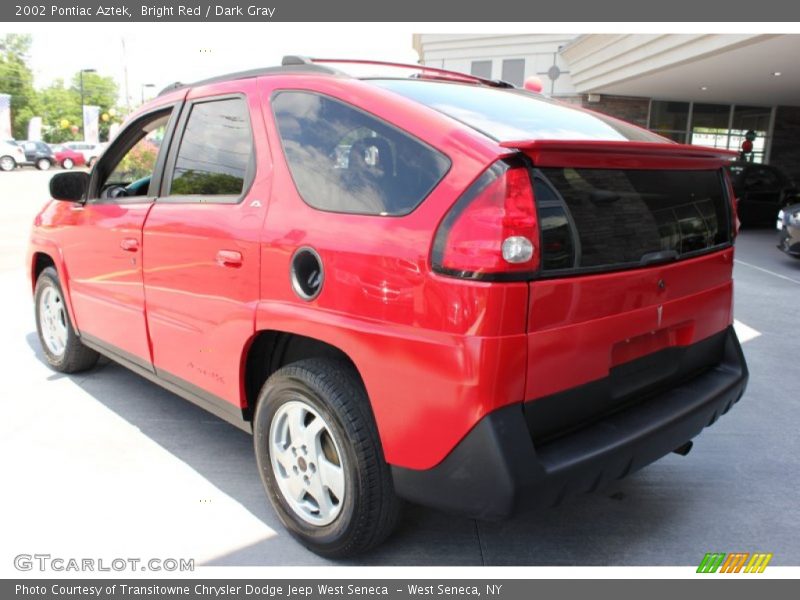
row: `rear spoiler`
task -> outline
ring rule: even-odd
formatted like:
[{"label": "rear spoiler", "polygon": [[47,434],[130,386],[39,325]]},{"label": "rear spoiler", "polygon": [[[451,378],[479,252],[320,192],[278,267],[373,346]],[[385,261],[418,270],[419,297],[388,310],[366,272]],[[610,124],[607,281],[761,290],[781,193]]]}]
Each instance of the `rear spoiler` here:
[{"label": "rear spoiler", "polygon": [[736,151],[672,143],[589,140],[518,140],[501,142],[500,147],[519,150],[531,157],[537,166],[563,166],[609,168],[619,167],[624,168],[718,168],[739,156]]}]

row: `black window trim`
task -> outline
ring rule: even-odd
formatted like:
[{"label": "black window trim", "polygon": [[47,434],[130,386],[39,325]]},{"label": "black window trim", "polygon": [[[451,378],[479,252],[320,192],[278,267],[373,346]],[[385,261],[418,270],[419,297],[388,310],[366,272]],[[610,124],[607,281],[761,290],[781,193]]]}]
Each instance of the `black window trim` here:
[{"label": "black window trim", "polygon": [[[326,213],[367,217],[390,218],[402,218],[413,214],[439,186],[447,177],[451,170],[453,162],[450,156],[426,141],[379,116],[350,102],[329,94],[308,89],[302,88],[287,87],[273,90],[270,96],[270,110],[280,146],[282,159],[292,181],[297,194],[305,204],[314,210]],[[277,96],[287,92],[296,92],[319,96],[330,99],[366,116],[375,119],[385,126],[409,138],[427,148],[447,161],[447,167],[439,178],[411,209],[402,213],[388,214],[336,210],[320,208],[307,201],[300,191],[288,160],[283,138],[280,134],[280,130],[274,108],[274,101]]]},{"label": "black window trim", "polygon": [[[91,172],[86,204],[134,204],[153,203],[156,199],[163,175],[168,155],[174,135],[175,129],[181,115],[184,103],[182,100],[157,106],[141,115],[134,121],[125,127],[109,145],[107,149],[95,165]],[[110,162],[115,166],[133,146],[127,146],[127,141],[133,138],[132,132],[138,132],[141,124],[158,118],[158,114],[169,112],[169,119],[158,155],[146,196],[107,198],[100,197],[100,186],[111,173],[106,167]],[[124,152],[116,149],[125,148]]]},{"label": "black window trim", "polygon": [[[177,125],[174,137],[175,143],[170,145],[168,156],[158,195],[157,202],[163,204],[220,204],[239,205],[247,197],[255,180],[257,164],[256,148],[252,116],[247,94],[243,92],[236,92],[202,97],[187,100]],[[193,110],[196,105],[233,99],[242,100],[247,114],[251,145],[251,150],[245,175],[242,192],[237,195],[230,194],[220,195],[169,195],[176,162],[186,130],[186,126]]]},{"label": "black window trim", "polygon": [[[542,222],[541,214],[540,210],[545,208],[554,207],[560,208],[564,214],[572,237],[573,249],[573,265],[568,270],[573,271],[580,268],[579,266],[582,256],[582,245],[578,229],[573,216],[566,202],[561,194],[541,169],[533,167],[532,182],[534,193],[534,199],[538,223]],[[556,197],[556,200],[544,201],[536,201],[536,181],[537,179],[547,186]],[[544,231],[540,224],[539,228],[539,248],[544,249]],[[555,270],[544,270],[543,258],[539,269],[543,273],[551,273]]]}]

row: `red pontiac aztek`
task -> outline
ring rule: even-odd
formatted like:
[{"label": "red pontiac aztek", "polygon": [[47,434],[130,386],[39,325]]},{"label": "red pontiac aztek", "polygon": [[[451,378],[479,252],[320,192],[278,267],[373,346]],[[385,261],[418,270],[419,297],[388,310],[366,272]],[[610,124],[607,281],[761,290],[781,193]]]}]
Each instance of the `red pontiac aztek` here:
[{"label": "red pontiac aztek", "polygon": [[287,57],[282,65],[168,88],[133,115],[89,173],[69,172],[51,178],[51,200],[35,219],[28,257],[39,337],[50,366],[67,373],[90,369],[101,353],[253,434],[258,467],[270,501],[290,533],[320,555],[345,557],[381,543],[395,525],[402,498],[484,519],[503,518],[524,507],[547,507],[626,475],[671,452],[688,453],[692,439],[741,398],[748,372],[732,323],[732,272],[736,218],[724,151],[676,144],[643,129],[496,81],[419,66],[384,65],[387,76],[355,79],[330,65],[345,62]]}]

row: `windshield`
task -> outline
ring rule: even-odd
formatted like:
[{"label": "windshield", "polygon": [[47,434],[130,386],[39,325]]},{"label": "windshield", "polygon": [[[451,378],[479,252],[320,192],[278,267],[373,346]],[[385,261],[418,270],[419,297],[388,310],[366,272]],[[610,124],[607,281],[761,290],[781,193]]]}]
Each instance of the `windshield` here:
[{"label": "windshield", "polygon": [[518,89],[504,89],[454,83],[401,79],[374,79],[372,83],[426,105],[464,123],[498,141],[530,140],[535,139],[568,140],[638,141],[660,143],[670,142],[664,138],[646,130],[621,121]]}]

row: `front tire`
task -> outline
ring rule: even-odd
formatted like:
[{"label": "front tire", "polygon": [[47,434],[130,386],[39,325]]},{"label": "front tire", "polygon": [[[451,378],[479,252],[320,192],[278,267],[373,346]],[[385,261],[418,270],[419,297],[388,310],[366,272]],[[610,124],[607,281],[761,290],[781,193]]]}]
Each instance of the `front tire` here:
[{"label": "front tire", "polygon": [[0,171],[8,172],[13,170],[18,166],[14,158],[10,156],[2,156],[0,159]]},{"label": "front tire", "polygon": [[37,280],[34,295],[37,332],[48,365],[55,370],[64,373],[74,373],[93,368],[100,355],[82,344],[71,323],[57,272],[53,267],[47,267],[42,271]]},{"label": "front tire", "polygon": [[36,161],[35,165],[38,170],[48,170],[52,166],[51,161],[45,158],[41,158]]},{"label": "front tire", "polygon": [[276,371],[262,387],[254,419],[254,445],[259,470],[271,504],[290,534],[315,553],[332,558],[351,556],[368,550],[383,541],[393,530],[399,514],[400,502],[394,492],[390,470],[384,459],[377,430],[364,387],[354,369],[346,363],[327,359],[310,359],[291,364]]},{"label": "front tire", "polygon": [[63,169],[71,170],[74,166],[74,162],[71,158],[67,158],[62,161],[61,165]]}]

